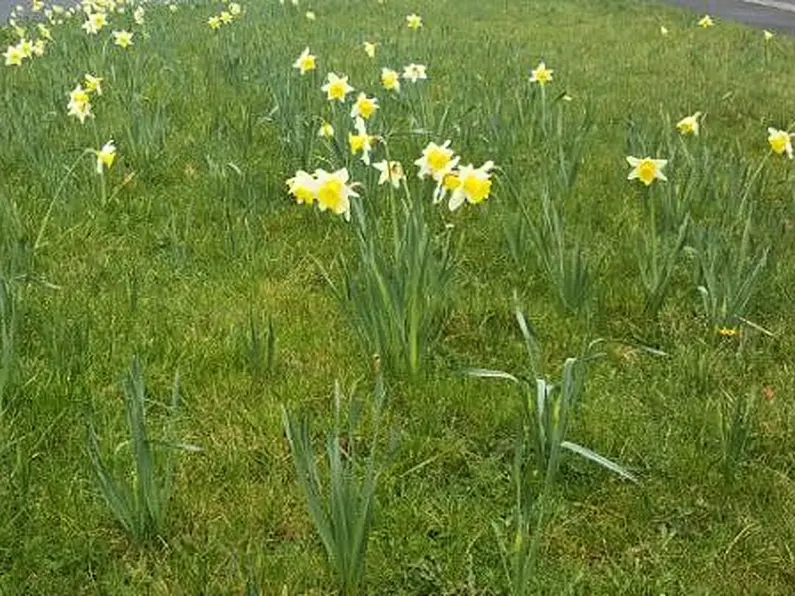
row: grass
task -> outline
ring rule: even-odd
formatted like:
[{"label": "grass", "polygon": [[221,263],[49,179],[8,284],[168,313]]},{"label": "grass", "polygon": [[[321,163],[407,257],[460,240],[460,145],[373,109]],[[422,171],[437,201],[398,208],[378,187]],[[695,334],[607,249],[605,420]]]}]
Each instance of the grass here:
[{"label": "grass", "polygon": [[[696,28],[694,15],[640,0],[427,3],[325,0],[312,6],[318,20],[271,0],[244,6],[245,16],[212,33],[205,21],[220,5],[146,6],[146,25],[133,25],[129,9],[96,37],[88,37],[74,20],[55,27],[44,57],[0,69],[0,215],[0,279],[14,294],[13,360],[9,370],[3,344],[0,450],[0,594],[274,594],[331,593],[334,583],[295,475],[282,425],[282,407],[329,422],[334,384],[370,386],[370,357],[318,266],[340,280],[339,254],[356,255],[356,239],[343,219],[293,204],[283,184],[298,168],[324,167],[322,144],[294,123],[328,110],[319,88],[327,68],[350,75],[352,85],[375,92],[398,133],[421,111],[434,136],[396,135],[389,148],[408,170],[427,140],[450,140],[469,163],[493,159],[499,167],[490,200],[450,214],[440,205],[433,225],[452,223],[459,238],[451,310],[420,374],[387,376],[386,437],[398,445],[377,486],[364,590],[372,594],[507,594],[493,522],[510,527],[514,491],[510,477],[518,407],[504,385],[464,377],[467,367],[521,370],[527,354],[513,315],[515,295],[539,337],[550,378],[559,378],[559,364],[596,338],[612,339],[607,357],[590,367],[585,398],[567,436],[626,466],[641,482],[633,486],[573,455],[563,457],[533,589],[539,593],[782,594],[795,583],[795,412],[791,387],[794,181],[790,161],[771,155],[753,192],[753,248],[770,252],[743,316],[773,335],[742,325],[740,337],[719,337],[703,311],[692,236],[677,258],[665,299],[655,315],[648,312],[635,252],[648,198],[663,201],[688,171],[671,123],[698,110],[705,114],[701,137],[682,141],[711,153],[717,171],[699,189],[693,217],[728,230],[726,243],[742,238],[731,220],[739,172],[765,159],[767,126],[787,129],[792,124],[794,43],[780,35],[765,46],[761,32],[721,21],[708,31]],[[566,123],[592,120],[578,176],[571,190],[554,198],[569,241],[578,240],[592,269],[587,317],[566,310],[531,252],[515,262],[502,229],[516,214],[508,180],[538,219],[550,145],[517,126],[516,95],[527,91],[529,71],[542,59],[555,71],[548,97],[567,91]],[[104,458],[126,450],[123,375],[137,354],[146,373],[148,426],[156,436],[167,419],[178,439],[202,451],[179,453],[161,539],[140,547],[117,525],[94,480],[85,437],[89,411]],[[377,86],[381,65],[427,64],[429,77],[408,106],[392,102]],[[67,94],[87,72],[104,77],[104,91],[85,126],[66,116]],[[626,155],[666,157],[673,146],[677,156],[649,194],[627,180]],[[726,450],[728,397],[758,400],[743,448]],[[275,338],[272,365],[253,364],[251,321]],[[112,137],[119,148],[117,163],[100,178],[84,148],[99,148]],[[318,55],[319,70],[303,79],[289,67],[307,44]],[[174,417],[156,396],[168,396],[175,371],[180,377],[181,407]],[[105,43],[111,28],[133,29],[134,45],[126,51]],[[405,16],[416,10],[426,25],[416,34],[405,28]],[[366,38],[380,43],[374,63],[360,49]],[[739,459],[726,483],[726,453]],[[16,41],[12,29],[3,29],[0,47]],[[3,338],[13,320],[3,306]]]}]

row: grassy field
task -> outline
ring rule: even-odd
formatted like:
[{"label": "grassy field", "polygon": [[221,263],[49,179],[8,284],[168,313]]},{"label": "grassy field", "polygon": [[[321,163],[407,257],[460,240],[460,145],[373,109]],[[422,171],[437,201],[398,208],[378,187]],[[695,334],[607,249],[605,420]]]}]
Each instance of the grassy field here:
[{"label": "grassy field", "polygon": [[[787,594],[795,583],[795,410],[792,390],[795,179],[785,150],[768,142],[769,129],[793,129],[795,43],[723,21],[702,29],[693,15],[641,0],[413,1],[318,0],[310,5],[261,0],[240,7],[200,4],[103,6],[109,23],[94,35],[80,27],[89,17],[54,14],[43,53],[0,68],[0,516],[0,594],[329,594],[340,588],[299,483],[284,420],[308,416],[321,476],[328,473],[322,438],[334,423],[335,386],[364,399],[362,425],[343,432],[330,446],[358,479],[377,469],[362,594],[521,594],[514,565],[531,539],[530,594]],[[488,198],[449,210],[447,200],[433,205],[434,181],[416,176],[423,148],[448,140],[463,166],[494,161]],[[285,182],[298,171],[344,169],[354,182],[350,218],[296,202]],[[361,90],[380,106],[365,124],[375,139],[372,161],[399,160],[407,177],[395,190],[349,150],[350,108]],[[142,531],[125,528],[108,502],[101,472],[168,505]],[[103,78],[84,123],[67,113],[70,94],[88,73]],[[0,32],[0,48],[47,36],[30,21],[29,10]],[[636,483],[567,451],[554,458],[564,439],[590,448],[620,465]],[[667,160],[662,181],[629,180],[628,156]],[[427,65],[427,80],[401,79],[399,93],[381,87],[381,68]],[[328,100],[321,87],[332,70],[356,88],[344,104]],[[536,400],[537,377],[560,386],[544,419]],[[146,382],[146,437],[136,422],[136,380]],[[473,367],[520,375],[519,393],[510,380],[476,378]],[[676,122],[700,111],[700,135],[680,135]],[[318,60],[304,75],[292,65],[307,46]],[[97,152],[112,138],[117,150],[110,166],[97,164]],[[545,86],[529,79],[541,61],[554,72]],[[129,48],[114,44],[113,30],[134,33]],[[369,399],[383,374],[384,407]],[[146,468],[169,490],[146,489]],[[323,120],[336,129],[331,140],[317,135]],[[147,500],[129,506],[137,513],[158,509]],[[577,372],[570,401],[564,402],[570,370]],[[410,29],[406,16],[417,12],[423,27]],[[532,447],[542,429],[561,431]],[[518,309],[528,320],[527,338],[516,320]],[[151,449],[157,462],[136,472]],[[170,402],[176,374],[181,402]],[[230,23],[207,24],[227,10]],[[365,52],[364,41],[376,43],[374,59]]]}]

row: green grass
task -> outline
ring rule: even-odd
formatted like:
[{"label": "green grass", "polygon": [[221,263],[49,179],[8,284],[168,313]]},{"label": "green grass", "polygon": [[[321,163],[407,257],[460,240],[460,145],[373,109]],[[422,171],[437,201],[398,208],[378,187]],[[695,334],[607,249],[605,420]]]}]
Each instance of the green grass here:
[{"label": "green grass", "polygon": [[[534,588],[537,593],[626,594],[784,594],[795,584],[795,408],[793,404],[793,223],[795,191],[790,160],[771,156],[754,199],[753,246],[771,245],[770,257],[744,317],[772,332],[772,337],[745,326],[739,338],[718,338],[702,314],[694,256],[683,250],[672,276],[671,288],[657,316],[647,313],[634,249],[647,195],[627,179],[626,155],[665,157],[666,143],[680,143],[669,124],[698,110],[705,113],[702,135],[684,143],[708,149],[718,166],[693,217],[702,222],[722,220],[727,186],[740,167],[755,167],[768,152],[767,126],[787,129],[795,117],[794,43],[780,35],[765,46],[761,32],[721,21],[709,31],[696,28],[694,15],[640,0],[494,2],[318,1],[314,23],[299,10],[267,0],[244,5],[244,17],[212,33],[205,22],[220,5],[146,6],[146,25],[134,26],[129,8],[96,37],[87,37],[74,20],[55,27],[45,56],[0,69],[0,280],[11,280],[18,303],[10,380],[3,395],[0,443],[0,594],[231,594],[332,593],[335,585],[298,485],[281,422],[281,406],[330,421],[334,381],[371,387],[370,356],[317,266],[341,280],[338,257],[357,258],[355,237],[343,219],[294,204],[283,184],[298,169],[333,168],[319,139],[306,154],[290,118],[327,114],[320,86],[327,69],[348,74],[353,85],[379,95],[382,121],[397,131],[389,150],[411,174],[424,143],[449,139],[468,164],[492,159],[501,167],[488,202],[449,213],[443,204],[433,211],[432,227],[452,222],[461,236],[449,317],[420,374],[387,376],[387,439],[400,439],[378,487],[367,561],[366,594],[507,594],[493,522],[509,524],[513,497],[510,477],[517,410],[511,387],[462,375],[471,366],[517,371],[527,364],[523,340],[513,316],[513,291],[539,335],[549,378],[558,378],[562,362],[597,337],[611,339],[607,357],[591,367],[583,402],[568,435],[629,468],[641,481],[633,486],[572,455],[564,457]],[[514,97],[527,91],[529,73],[542,59],[555,71],[548,97],[567,91],[574,100],[563,105],[567,125],[592,118],[579,175],[570,193],[557,197],[569,240],[580,239],[593,271],[588,315],[569,314],[533,259],[513,262],[502,229],[517,213],[504,181],[511,180],[536,218],[551,157],[546,144],[519,127]],[[182,394],[173,433],[202,452],[178,452],[172,499],[161,538],[142,546],[127,537],[101,498],[84,439],[90,415],[104,455],[128,457],[122,379],[137,354],[147,383],[149,436],[164,439],[171,382],[178,371]],[[772,387],[773,399],[761,398],[747,447],[730,482],[722,476],[719,413],[726,394],[758,393]],[[401,67],[411,62],[427,63],[429,79],[415,95],[438,135],[411,135],[413,108],[391,101],[377,85],[381,66]],[[66,116],[67,95],[87,72],[103,77],[104,95],[93,100],[95,116],[83,125]],[[92,159],[78,155],[112,138],[118,146],[118,161],[106,174],[111,197],[103,206]],[[273,368],[251,366],[251,320],[264,335],[271,320],[277,337]],[[318,57],[319,69],[303,78],[290,66],[307,44]],[[656,199],[683,180],[682,153],[665,169],[670,181],[651,187]],[[135,43],[127,52],[105,42],[113,28],[133,29]],[[405,14],[419,12],[426,25],[416,34],[405,27]],[[360,46],[365,39],[380,43],[372,62]],[[15,42],[12,30],[3,29],[0,46]],[[652,356],[640,345],[657,347],[668,356]],[[348,166],[362,180],[361,164]]]}]

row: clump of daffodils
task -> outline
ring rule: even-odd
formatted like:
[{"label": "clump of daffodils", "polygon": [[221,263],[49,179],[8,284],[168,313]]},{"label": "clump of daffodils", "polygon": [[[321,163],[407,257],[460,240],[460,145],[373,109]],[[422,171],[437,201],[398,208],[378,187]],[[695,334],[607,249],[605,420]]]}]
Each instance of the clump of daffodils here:
[{"label": "clump of daffodils", "polygon": [[328,172],[322,169],[317,169],[312,175],[300,169],[294,177],[287,180],[288,191],[299,204],[311,205],[316,203],[322,212],[328,210],[337,215],[342,215],[346,220],[350,220],[350,198],[359,196],[354,189],[356,183],[349,184],[349,174],[346,168],[332,172]]},{"label": "clump of daffodils", "polygon": [[458,209],[463,203],[478,204],[484,201],[489,197],[491,189],[491,171],[494,167],[494,162],[488,161],[476,169],[472,164],[458,167],[460,159],[450,147],[450,140],[441,145],[431,142],[426,146],[421,157],[414,162],[419,168],[418,176],[422,179],[429,176],[435,180],[437,185],[433,195],[434,204],[442,201],[449,192],[450,196],[448,206],[451,211]]},{"label": "clump of daffodils", "polygon": [[[26,32],[22,29],[19,42],[15,45],[9,45],[3,55],[5,59],[5,66],[21,66],[24,60],[35,56],[39,57],[43,55],[47,44],[43,38],[37,39],[35,42],[25,37]],[[48,34],[50,30],[46,30]]]},{"label": "clump of daffodils", "polygon": [[783,155],[786,154],[789,159],[793,159],[793,149],[791,141],[792,134],[786,131],[777,129],[770,127],[768,130],[768,142],[773,152],[779,155]]},{"label": "clump of daffodils", "polygon": [[699,119],[701,116],[701,112],[697,112],[692,115],[687,116],[679,121],[676,125],[676,127],[682,135],[687,135],[691,134],[697,136],[699,135],[699,130],[700,126]]},{"label": "clump of daffodils", "polygon": [[218,15],[214,15],[208,18],[207,23],[211,30],[218,30],[223,25],[231,24],[242,12],[242,6],[234,1],[228,5],[226,10],[221,11]]},{"label": "clump of daffodils", "polygon": [[638,179],[649,187],[656,179],[667,181],[666,177],[661,170],[667,165],[667,160],[648,158],[638,158],[631,156],[627,156],[626,159],[629,165],[633,168],[628,176],[628,180]]}]

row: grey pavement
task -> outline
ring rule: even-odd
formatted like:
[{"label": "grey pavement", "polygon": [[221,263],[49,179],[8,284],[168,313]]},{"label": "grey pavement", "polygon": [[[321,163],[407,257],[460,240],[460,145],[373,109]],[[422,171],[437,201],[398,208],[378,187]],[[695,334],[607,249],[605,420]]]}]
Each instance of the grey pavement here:
[{"label": "grey pavement", "polygon": [[795,34],[795,0],[664,0],[666,3],[688,8],[701,15],[706,14],[716,17],[743,22],[756,27],[777,31]]}]

